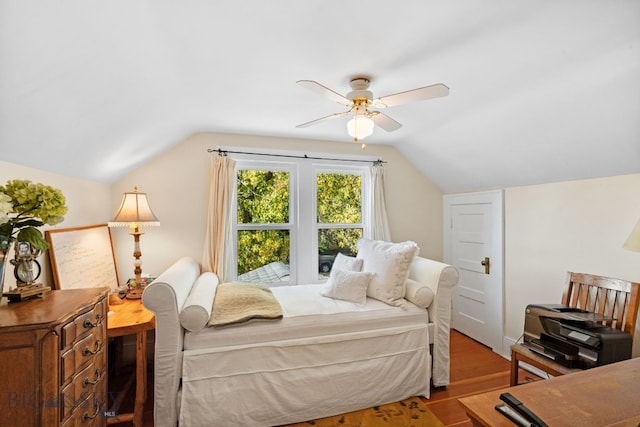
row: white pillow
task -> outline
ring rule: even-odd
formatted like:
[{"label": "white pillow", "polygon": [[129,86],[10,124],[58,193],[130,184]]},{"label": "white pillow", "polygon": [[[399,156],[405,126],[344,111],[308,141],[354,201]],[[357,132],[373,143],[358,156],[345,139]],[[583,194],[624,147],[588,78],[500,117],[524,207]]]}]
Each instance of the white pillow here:
[{"label": "white pillow", "polygon": [[182,327],[192,332],[200,330],[206,325],[210,318],[216,291],[219,281],[216,275],[210,272],[205,272],[200,275],[194,283],[182,309],[179,314],[179,319]]},{"label": "white pillow", "polygon": [[434,296],[433,290],[425,284],[415,281],[411,279],[407,279],[406,284],[406,289],[405,298],[416,305],[420,307],[426,308],[430,306],[433,300]]},{"label": "white pillow", "polygon": [[367,293],[367,289],[373,277],[373,273],[363,272],[358,272],[342,270],[337,270],[333,267],[331,275],[325,286],[325,290],[321,291],[321,295],[331,298],[349,301],[361,306],[366,303]]},{"label": "white pillow", "polygon": [[374,298],[394,306],[403,306],[407,279],[410,271],[410,267],[419,250],[417,245],[413,240],[400,243],[393,243],[362,238],[357,243],[358,251],[357,258],[363,260],[363,271],[376,273],[367,290],[367,296]]},{"label": "white pillow", "polygon": [[363,261],[354,257],[347,256],[341,253],[338,253],[333,263],[331,273],[330,275],[332,275],[334,271],[339,270],[361,272],[362,268]]}]

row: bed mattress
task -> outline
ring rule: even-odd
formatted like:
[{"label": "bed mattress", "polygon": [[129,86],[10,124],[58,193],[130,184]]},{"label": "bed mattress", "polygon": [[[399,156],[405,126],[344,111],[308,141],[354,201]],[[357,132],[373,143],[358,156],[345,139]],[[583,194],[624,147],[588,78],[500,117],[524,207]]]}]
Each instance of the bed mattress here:
[{"label": "bed mattress", "polygon": [[209,327],[185,334],[182,370],[180,425],[199,426],[219,425],[266,426],[287,424],[350,411],[400,400],[412,396],[430,396],[431,358],[429,348],[428,311],[409,303],[403,308],[391,306],[370,298],[362,308],[349,302],[323,297],[320,293],[325,285],[298,285],[271,288],[283,309],[283,318],[279,320],[259,321],[222,327]]},{"label": "bed mattress", "polygon": [[275,287],[271,290],[283,308],[283,318],[278,320],[255,320],[239,324],[220,327],[207,327],[195,332],[186,332],[184,346],[186,351],[204,349],[209,350],[222,347],[249,345],[268,342],[293,340],[302,338],[332,336],[362,332],[409,327],[428,324],[428,311],[408,302],[403,308],[391,306],[380,301],[369,298],[363,307],[350,302],[325,297],[320,294],[325,285],[319,284],[304,285]]}]

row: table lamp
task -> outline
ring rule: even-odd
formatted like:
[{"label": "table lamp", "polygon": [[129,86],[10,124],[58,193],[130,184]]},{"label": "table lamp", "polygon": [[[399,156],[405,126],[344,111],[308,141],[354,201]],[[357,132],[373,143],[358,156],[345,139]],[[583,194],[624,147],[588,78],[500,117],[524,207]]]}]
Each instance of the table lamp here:
[{"label": "table lamp", "polygon": [[640,251],[640,219],[638,221],[628,238],[623,246],[626,249],[634,251]]},{"label": "table lamp", "polygon": [[134,238],[134,270],[136,285],[140,287],[143,282],[142,277],[140,242],[140,236],[145,233],[140,232],[139,227],[144,226],[158,226],[161,224],[152,211],[148,202],[146,193],[139,192],[136,186],[132,192],[125,192],[119,209],[111,222],[108,223],[108,227],[127,226],[134,230],[130,233]]}]

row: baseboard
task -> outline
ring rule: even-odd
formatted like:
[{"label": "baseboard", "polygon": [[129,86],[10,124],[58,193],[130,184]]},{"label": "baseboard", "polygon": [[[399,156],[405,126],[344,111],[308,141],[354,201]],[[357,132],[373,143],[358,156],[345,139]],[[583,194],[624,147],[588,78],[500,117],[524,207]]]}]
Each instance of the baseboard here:
[{"label": "baseboard", "polygon": [[505,336],[503,338],[503,346],[502,344],[503,353],[500,355],[508,360],[510,360],[510,347],[511,345],[516,343],[517,341],[518,340]]}]

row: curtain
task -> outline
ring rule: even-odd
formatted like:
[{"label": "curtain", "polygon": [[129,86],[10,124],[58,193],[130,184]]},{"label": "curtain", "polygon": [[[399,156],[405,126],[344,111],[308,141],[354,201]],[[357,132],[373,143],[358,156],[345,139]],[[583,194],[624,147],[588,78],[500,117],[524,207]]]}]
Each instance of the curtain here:
[{"label": "curtain", "polygon": [[232,248],[233,243],[231,237],[231,210],[233,191],[233,175],[236,161],[226,156],[216,156],[211,159],[209,200],[207,216],[207,224],[202,264],[204,270],[215,273],[222,282],[229,279]]},{"label": "curtain", "polygon": [[376,240],[391,241],[391,237],[389,229],[386,208],[384,184],[384,169],[381,162],[376,162],[371,166],[370,170],[372,181],[372,195],[371,199],[372,207],[372,239]]}]

